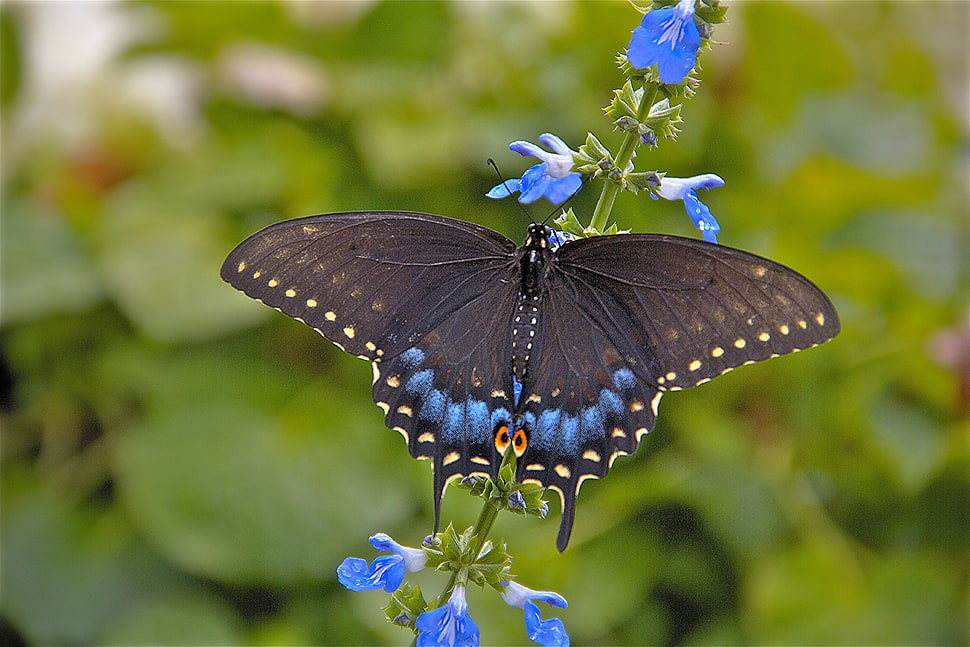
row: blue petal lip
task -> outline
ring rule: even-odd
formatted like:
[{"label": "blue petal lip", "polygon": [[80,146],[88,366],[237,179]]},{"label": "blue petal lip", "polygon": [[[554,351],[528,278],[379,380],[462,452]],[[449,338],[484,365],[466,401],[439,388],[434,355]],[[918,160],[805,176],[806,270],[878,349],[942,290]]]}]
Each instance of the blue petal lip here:
[{"label": "blue petal lip", "polygon": [[486,193],[486,197],[497,199],[508,197],[520,190],[520,179],[511,179],[493,187],[490,191]]},{"label": "blue petal lip", "polygon": [[404,559],[397,555],[386,555],[375,559],[369,567],[365,560],[351,557],[346,559],[337,569],[338,581],[349,590],[356,592],[381,589],[391,593],[397,590],[403,581],[405,574]]},{"label": "blue petal lip", "polygon": [[696,226],[702,233],[704,239],[708,242],[717,243],[717,234],[720,230],[720,226],[711,213],[709,208],[701,202],[694,191],[690,190],[685,195],[683,201],[688,214]]},{"label": "blue petal lip", "polygon": [[569,647],[570,639],[561,620],[557,618],[552,618],[543,622],[539,608],[532,602],[528,602],[523,609],[526,624],[527,634],[532,641],[545,647]]},{"label": "blue petal lip", "polygon": [[545,193],[545,197],[552,203],[557,204],[564,202],[581,188],[582,184],[582,177],[577,173],[557,180],[550,184]]}]

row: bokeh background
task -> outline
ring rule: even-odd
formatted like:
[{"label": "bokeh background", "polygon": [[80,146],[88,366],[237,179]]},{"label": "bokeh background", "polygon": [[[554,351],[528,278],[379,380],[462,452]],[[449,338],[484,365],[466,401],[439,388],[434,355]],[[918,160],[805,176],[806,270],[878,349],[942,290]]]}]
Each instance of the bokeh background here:
[{"label": "bokeh background", "polygon": [[[383,621],[384,593],[349,594],[336,582],[334,568],[346,555],[375,556],[365,539],[378,530],[416,546],[432,525],[429,464],[413,461],[369,398],[371,367],[338,351],[312,331],[230,289],[217,276],[223,258],[244,236],[276,220],[330,211],[393,208],[459,216],[522,239],[528,218],[514,203],[482,197],[497,180],[484,161],[492,156],[510,178],[530,163],[507,150],[508,142],[552,131],[577,147],[590,129],[615,147],[619,140],[600,111],[620,82],[613,62],[640,16],[625,2],[396,2],[2,3],[2,200],[0,642],[12,645],[407,645],[410,636]],[[523,584],[564,594],[571,606],[559,612],[577,645],[955,645],[968,643],[968,345],[968,2],[962,2],[735,3],[715,37],[723,43],[704,55],[701,92],[685,106],[683,135],[638,159],[640,168],[681,176],[717,172],[728,184],[702,195],[724,227],[720,241],[786,262],[822,285],[841,311],[844,332],[824,347],[731,373],[709,385],[664,397],[659,423],[635,456],[618,460],[609,477],[583,487],[572,544],[562,556],[553,547],[559,517],[499,520]],[[614,213],[623,227],[696,236],[680,204],[623,196]],[[491,592],[472,589],[469,602],[486,644],[526,644],[521,616]],[[479,506],[463,492],[449,492],[444,515],[462,528],[474,520]],[[445,578],[424,572],[415,579],[433,597]],[[591,187],[573,206],[587,218],[598,191]],[[539,202],[528,210],[539,219],[552,209]]]}]

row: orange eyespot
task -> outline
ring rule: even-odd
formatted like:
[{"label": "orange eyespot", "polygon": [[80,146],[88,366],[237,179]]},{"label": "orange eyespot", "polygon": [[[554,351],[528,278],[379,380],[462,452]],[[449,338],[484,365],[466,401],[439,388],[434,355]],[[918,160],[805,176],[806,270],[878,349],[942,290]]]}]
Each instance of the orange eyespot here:
[{"label": "orange eyespot", "polygon": [[495,447],[499,454],[503,455],[511,440],[508,434],[508,427],[503,425],[498,428],[495,435]]},{"label": "orange eyespot", "polygon": [[527,447],[528,443],[526,432],[522,429],[517,430],[510,438],[509,434],[509,428],[504,425],[498,428],[495,435],[495,447],[499,454],[503,454],[511,443],[517,457],[521,456]]},{"label": "orange eyespot", "polygon": [[521,457],[528,445],[528,440],[525,431],[522,429],[518,429],[515,433],[512,439],[513,449],[517,457]]}]

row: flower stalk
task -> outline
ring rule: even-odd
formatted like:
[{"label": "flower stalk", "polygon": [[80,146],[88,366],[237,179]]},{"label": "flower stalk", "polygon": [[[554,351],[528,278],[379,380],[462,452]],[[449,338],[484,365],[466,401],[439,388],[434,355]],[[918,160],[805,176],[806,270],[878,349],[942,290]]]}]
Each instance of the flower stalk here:
[{"label": "flower stalk", "polygon": [[[605,231],[616,197],[622,186],[622,181],[610,180],[605,181],[598,201],[594,208],[590,224],[591,228],[598,231]],[[625,174],[627,167],[632,161],[638,145],[641,141],[641,136],[632,131],[627,131],[614,161],[614,167],[621,170],[620,172]],[[655,85],[651,85],[648,92],[644,93],[634,117],[641,124],[649,115],[659,88]]]}]

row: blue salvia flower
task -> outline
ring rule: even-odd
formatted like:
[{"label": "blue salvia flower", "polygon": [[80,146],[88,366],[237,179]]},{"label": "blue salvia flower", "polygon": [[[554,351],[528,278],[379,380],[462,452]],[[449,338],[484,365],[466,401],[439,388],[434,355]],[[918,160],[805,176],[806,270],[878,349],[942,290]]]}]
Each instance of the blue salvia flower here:
[{"label": "blue salvia flower", "polygon": [[480,640],[479,630],[468,613],[464,586],[456,585],[448,602],[444,606],[419,614],[415,626],[420,632],[416,641],[417,647],[478,647]]},{"label": "blue salvia flower", "polygon": [[627,58],[633,67],[641,70],[657,63],[661,83],[669,84],[680,84],[696,64],[696,57],[700,44],[700,33],[694,21],[695,0],[682,0],[675,6],[652,10],[645,15],[640,24],[634,31],[628,47]]},{"label": "blue salvia flower", "polygon": [[369,590],[383,589],[390,594],[399,588],[407,572],[416,572],[424,568],[427,556],[424,550],[402,546],[385,533],[377,533],[368,539],[372,546],[378,550],[391,552],[392,554],[378,557],[369,566],[365,559],[350,557],[345,559],[337,569],[338,579],[347,589],[357,592]]},{"label": "blue salvia flower", "polygon": [[573,152],[561,138],[546,132],[537,139],[554,152],[549,152],[530,142],[516,141],[510,144],[510,149],[524,156],[538,157],[543,162],[529,168],[520,179],[510,179],[492,188],[485,196],[498,199],[520,192],[519,203],[528,204],[544,197],[554,204],[562,203],[579,189],[583,183],[581,173],[571,171],[573,164]]},{"label": "blue salvia flower", "polygon": [[696,188],[703,188],[708,189],[724,185],[724,180],[716,174],[706,174],[687,178],[663,177],[657,190],[659,196],[669,200],[682,200],[688,213],[698,230],[702,232],[705,241],[717,243],[717,234],[720,230],[720,226],[706,205],[701,202],[696,193]]},{"label": "blue salvia flower", "polygon": [[530,640],[545,647],[569,647],[569,637],[561,620],[556,618],[543,621],[539,609],[533,600],[540,600],[557,607],[564,608],[568,605],[566,601],[560,594],[548,591],[536,591],[514,582],[504,582],[505,588],[501,595],[504,601],[511,606],[523,609],[527,632]]}]

